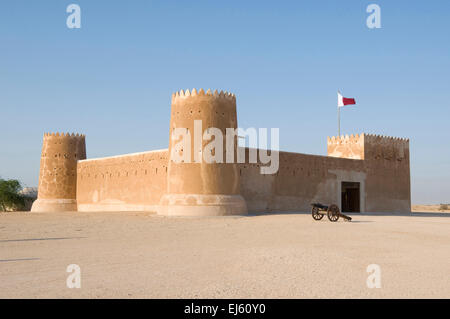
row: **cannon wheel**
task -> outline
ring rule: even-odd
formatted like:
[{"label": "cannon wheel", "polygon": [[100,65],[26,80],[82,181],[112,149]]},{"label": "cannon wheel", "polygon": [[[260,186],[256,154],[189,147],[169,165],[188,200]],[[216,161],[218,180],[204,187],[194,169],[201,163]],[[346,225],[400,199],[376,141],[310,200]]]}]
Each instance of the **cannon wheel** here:
[{"label": "cannon wheel", "polygon": [[335,222],[338,221],[340,215],[339,211],[339,207],[337,205],[333,204],[331,205],[330,205],[327,211],[327,214],[328,218],[331,222]]},{"label": "cannon wheel", "polygon": [[319,208],[314,206],[312,208],[312,216],[314,220],[320,220],[322,219],[324,215],[320,213],[319,212]]}]

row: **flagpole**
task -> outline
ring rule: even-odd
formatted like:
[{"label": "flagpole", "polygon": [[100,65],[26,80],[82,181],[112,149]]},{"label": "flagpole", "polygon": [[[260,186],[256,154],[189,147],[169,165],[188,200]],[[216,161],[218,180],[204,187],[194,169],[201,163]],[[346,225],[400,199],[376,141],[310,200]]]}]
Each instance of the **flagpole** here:
[{"label": "flagpole", "polygon": [[341,94],[339,90],[337,91],[338,95],[338,103],[337,107],[338,111],[338,137],[340,137],[340,110],[339,101],[339,97]]},{"label": "flagpole", "polygon": [[340,108],[338,105],[338,135],[340,138]]}]

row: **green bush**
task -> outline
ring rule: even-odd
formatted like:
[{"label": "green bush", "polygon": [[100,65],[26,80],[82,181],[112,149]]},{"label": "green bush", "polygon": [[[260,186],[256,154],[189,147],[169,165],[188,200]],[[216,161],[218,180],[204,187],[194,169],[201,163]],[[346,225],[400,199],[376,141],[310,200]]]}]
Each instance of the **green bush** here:
[{"label": "green bush", "polygon": [[19,181],[14,179],[10,180],[4,180],[0,178],[0,210],[3,211],[14,210],[18,210],[25,206],[25,197],[18,192],[21,190],[21,185]]}]

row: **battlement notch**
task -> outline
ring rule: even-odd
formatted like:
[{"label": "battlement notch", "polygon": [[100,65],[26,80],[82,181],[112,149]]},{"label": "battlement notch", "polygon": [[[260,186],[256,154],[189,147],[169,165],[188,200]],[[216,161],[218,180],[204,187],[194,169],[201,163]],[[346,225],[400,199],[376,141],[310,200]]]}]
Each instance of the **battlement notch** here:
[{"label": "battlement notch", "polygon": [[194,88],[190,91],[189,89],[185,90],[181,90],[176,92],[172,94],[172,103],[176,103],[176,102],[194,97],[213,97],[219,99],[227,99],[232,101],[236,101],[236,97],[235,94],[225,91],[221,90],[220,93],[217,89],[213,91],[209,89],[205,92],[202,88],[197,91],[198,90]]}]

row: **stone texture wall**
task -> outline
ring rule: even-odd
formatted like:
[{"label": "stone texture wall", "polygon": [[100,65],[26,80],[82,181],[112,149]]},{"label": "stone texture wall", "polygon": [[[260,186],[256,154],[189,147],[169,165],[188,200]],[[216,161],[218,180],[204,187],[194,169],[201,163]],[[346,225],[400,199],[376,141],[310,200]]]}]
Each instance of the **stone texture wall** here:
[{"label": "stone texture wall", "polygon": [[[226,155],[226,128],[237,128],[236,98],[233,94],[225,92],[197,90],[176,92],[172,97],[170,129],[169,154],[172,155],[168,164],[167,193],[161,198],[159,214],[168,215],[228,215],[246,213],[245,202],[240,194],[240,184],[237,163],[225,163]],[[213,135],[210,140],[201,138],[207,128],[217,128],[224,138],[220,143],[223,148],[223,158],[211,163],[206,162],[203,152],[212,152],[208,154],[215,155],[214,151],[205,147],[216,139]],[[190,145],[183,149],[179,142],[181,138],[176,139],[172,138],[177,129],[185,130],[189,137]],[[177,162],[173,160],[175,155],[179,157],[185,157],[184,162]],[[196,120],[201,122],[201,129],[197,131],[195,125]],[[233,143],[235,151],[237,146],[237,137],[233,137]]]},{"label": "stone texture wall", "polygon": [[76,199],[76,177],[77,161],[86,158],[85,141],[85,137],[82,135],[50,133],[44,135],[41,155],[38,194],[38,198],[47,199]]},{"label": "stone texture wall", "polygon": [[160,150],[95,159],[91,159],[78,162],[78,174],[77,193],[78,211],[151,211],[156,212],[160,198],[166,190],[168,154],[168,150]]},{"label": "stone texture wall", "polygon": [[328,156],[343,158],[358,159],[364,159],[364,134],[358,135],[360,134],[353,135],[348,136],[348,135],[340,137],[327,137],[327,152]]},{"label": "stone texture wall", "polygon": [[[302,154],[298,153],[279,152],[280,165],[278,173],[271,175],[260,174],[261,163],[251,164],[240,164],[241,184],[241,192],[246,201],[250,212],[291,211],[307,211],[311,209],[310,203],[319,202],[326,204],[336,203],[340,205],[341,181],[352,181],[361,183],[361,189],[363,193],[366,176],[363,160],[359,160]],[[361,202],[361,210],[366,211],[364,196]],[[246,149],[246,158],[248,158],[248,149]]]},{"label": "stone texture wall", "polygon": [[[227,136],[226,128],[237,128],[236,97],[226,92],[198,90],[176,92],[172,97],[169,146],[167,150],[154,151],[95,159],[76,161],[85,157],[84,138],[53,135],[44,137],[43,156],[41,162],[41,175],[39,187],[39,197],[53,199],[77,199],[79,211],[152,211],[167,215],[219,215],[242,214],[248,212],[291,211],[309,211],[311,202],[341,205],[342,182],[359,182],[360,196],[359,203],[361,212],[407,212],[411,210],[410,188],[409,140],[365,134],[327,138],[328,157],[285,152],[279,152],[279,171],[271,175],[260,174],[261,163],[249,163],[249,148],[245,149],[246,163],[236,164],[237,137],[231,139],[235,150],[234,163],[226,163],[226,138],[223,142],[224,157],[221,162],[207,163],[202,153],[212,151],[205,148],[211,141],[202,139],[204,131],[211,127],[219,129],[223,137]],[[183,129],[191,145],[181,145],[177,139],[172,139],[172,134],[178,129]],[[173,162],[174,155],[180,158],[186,155],[185,162]],[[195,120],[201,120],[201,130],[197,132]]]},{"label": "stone texture wall", "polygon": [[369,211],[392,212],[411,212],[410,167],[409,140],[397,138],[365,134],[364,159],[365,169],[367,173],[367,208]]},{"label": "stone texture wall", "polygon": [[[172,99],[170,130],[170,134],[177,128],[187,128],[191,139],[191,146],[189,163],[179,163],[169,162],[169,170],[168,193],[173,194],[239,194],[239,177],[237,173],[237,166],[234,164],[212,163],[208,164],[203,159],[201,163],[195,163],[194,153],[199,153],[201,158],[201,153],[210,141],[202,140],[201,149],[196,149],[194,143],[194,120],[202,120],[203,131],[210,127],[219,128],[225,138],[226,134],[225,128],[236,128],[237,124],[236,107],[236,97],[228,92],[214,93],[210,91],[206,92],[201,88],[198,93],[194,88],[192,93],[188,91],[177,92]],[[182,153],[187,150],[174,149],[174,141],[169,138],[169,151]],[[223,143],[224,156],[226,147],[225,143]],[[201,138],[204,132],[199,132]],[[237,146],[237,137],[234,143]]]},{"label": "stone texture wall", "polygon": [[[360,207],[362,212],[410,212],[409,143],[405,140],[365,135],[364,160],[283,152],[279,153],[280,164],[279,171],[272,175],[260,174],[261,163],[248,163],[250,149],[246,148],[246,163],[237,164],[237,173],[240,178],[240,193],[245,200],[249,212],[298,211],[309,211],[311,202],[321,202],[327,204],[336,203],[341,206],[341,182],[360,182]],[[99,159],[80,161],[78,165],[78,210],[83,211],[116,211],[120,210],[157,211],[160,199],[166,193],[167,185],[168,150],[163,150]],[[195,173],[190,178],[195,180],[199,178]]]},{"label": "stone texture wall", "polygon": [[409,140],[407,139],[368,134],[360,134],[362,135],[333,137],[327,139],[328,156],[350,158],[359,158],[363,159],[364,170],[367,176],[366,186],[366,210],[374,212],[409,212],[411,209],[410,186]]},{"label": "stone texture wall", "polygon": [[38,194],[38,199],[33,203],[32,211],[53,211],[76,210],[77,161],[86,158],[86,148],[84,135],[64,133],[45,133],[44,135],[41,155]]}]

